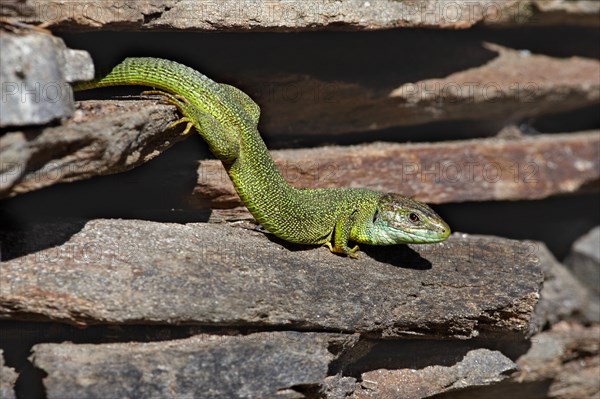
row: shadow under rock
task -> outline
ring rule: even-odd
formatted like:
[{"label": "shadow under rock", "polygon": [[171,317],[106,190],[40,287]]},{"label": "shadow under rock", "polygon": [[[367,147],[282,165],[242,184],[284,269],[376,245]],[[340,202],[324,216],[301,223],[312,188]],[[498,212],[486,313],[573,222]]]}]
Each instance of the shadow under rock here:
[{"label": "shadow under rock", "polygon": [[445,340],[410,338],[400,339],[384,339],[363,337],[360,342],[351,349],[344,352],[330,366],[330,375],[339,373],[343,375],[358,378],[365,372],[372,370],[381,369],[395,370],[400,369],[412,369],[419,370],[431,366],[439,366],[450,367],[461,361],[469,351],[484,348],[494,351],[498,351],[514,361],[529,350],[530,346],[529,341],[512,337],[502,337],[498,339],[481,339],[459,340],[453,339]]},{"label": "shadow under rock", "polygon": [[51,220],[34,222],[17,222],[14,220],[8,220],[0,215],[0,219],[2,222],[2,228],[0,228],[0,261],[6,261],[40,251],[52,247],[61,245],[68,241],[72,236],[82,230],[88,219]]},{"label": "shadow under rock", "polygon": [[[262,32],[217,34],[213,33],[165,32],[106,32],[64,33],[60,34],[69,47],[87,50],[92,54],[98,71],[107,71],[127,56],[149,56],[165,58],[185,64],[204,73],[216,81],[230,83],[254,97],[269,97],[268,87],[251,87],[244,84],[251,77],[265,76],[272,80],[274,74],[307,75],[322,81],[338,81],[353,82],[384,90],[410,82],[449,75],[455,72],[483,65],[496,57],[496,53],[481,46],[482,36],[465,31],[450,31],[440,32],[424,29],[407,29],[364,32],[338,32],[266,33]],[[180,48],[197,48],[200,41],[204,53],[212,56],[200,58],[194,53],[180,52]],[[103,43],[119,43],[116,47],[103,45]]]},{"label": "shadow under rock", "polygon": [[103,325],[80,328],[53,322],[28,322],[9,320],[0,320],[0,349],[2,349],[6,365],[15,369],[20,374],[14,387],[18,398],[42,399],[48,397],[42,381],[47,375],[43,370],[35,367],[29,359],[32,346],[41,343],[60,343],[65,341],[80,344],[96,344],[118,342],[153,342],[174,340],[187,338],[201,333],[227,335],[235,334],[238,330],[232,330],[222,327],[199,326],[147,325]]}]

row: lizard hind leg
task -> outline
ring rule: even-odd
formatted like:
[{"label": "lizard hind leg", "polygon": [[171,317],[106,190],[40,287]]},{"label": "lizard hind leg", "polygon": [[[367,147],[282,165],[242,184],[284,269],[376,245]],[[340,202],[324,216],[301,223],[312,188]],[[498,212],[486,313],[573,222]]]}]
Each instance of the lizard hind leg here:
[{"label": "lizard hind leg", "polygon": [[226,126],[209,113],[197,107],[189,102],[185,97],[157,90],[152,90],[141,93],[143,94],[160,96],[163,101],[176,106],[183,117],[167,126],[171,128],[182,123],[187,123],[186,127],[182,134],[187,134],[193,126],[207,143],[212,153],[220,160],[227,163],[231,163],[236,160],[239,154],[240,139],[239,134],[234,128]]},{"label": "lizard hind leg", "polygon": [[197,130],[207,143],[211,152],[220,160],[225,163],[230,164],[234,162],[238,157],[240,152],[240,136],[238,132],[235,128],[224,124],[218,120],[209,113],[193,107],[191,111],[191,119],[198,122]]},{"label": "lizard hind leg", "polygon": [[176,106],[179,112],[184,116],[179,119],[175,121],[170,123],[167,127],[169,129],[173,128],[182,123],[186,123],[186,126],[181,135],[187,135],[191,129],[194,125],[193,119],[188,116],[191,105],[189,103],[183,96],[178,95],[174,95],[170,93],[158,90],[149,90],[141,93],[143,95],[155,95],[160,96],[161,100],[169,104]]}]

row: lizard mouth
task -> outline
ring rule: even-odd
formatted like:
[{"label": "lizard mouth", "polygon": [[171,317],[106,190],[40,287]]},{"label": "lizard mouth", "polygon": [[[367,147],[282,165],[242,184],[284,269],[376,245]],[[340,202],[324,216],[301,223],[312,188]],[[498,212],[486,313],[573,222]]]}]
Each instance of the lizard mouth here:
[{"label": "lizard mouth", "polygon": [[443,241],[447,239],[451,233],[449,226],[443,222],[442,223],[433,227],[426,229],[414,231],[410,232],[410,231],[405,232],[405,233],[412,243],[435,243]]}]

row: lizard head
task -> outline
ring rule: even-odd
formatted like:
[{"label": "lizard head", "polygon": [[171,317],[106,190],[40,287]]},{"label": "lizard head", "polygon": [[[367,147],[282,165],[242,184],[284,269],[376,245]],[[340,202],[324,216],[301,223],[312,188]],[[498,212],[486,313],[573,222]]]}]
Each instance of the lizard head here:
[{"label": "lizard head", "polygon": [[450,234],[450,228],[427,204],[392,193],[382,195],[378,202],[372,217],[372,224],[369,230],[372,243],[378,245],[408,243],[433,243],[445,240]]}]

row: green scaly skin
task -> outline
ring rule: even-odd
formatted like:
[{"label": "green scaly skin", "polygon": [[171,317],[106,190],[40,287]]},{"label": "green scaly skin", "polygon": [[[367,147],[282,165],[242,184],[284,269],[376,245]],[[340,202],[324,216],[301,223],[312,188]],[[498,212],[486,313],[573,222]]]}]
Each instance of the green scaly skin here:
[{"label": "green scaly skin", "polygon": [[172,61],[154,58],[127,58],[106,75],[94,81],[77,84],[76,90],[119,85],[139,85],[157,88],[167,101],[176,106],[184,117],[173,124],[187,123],[186,132],[193,126],[207,142],[211,151],[224,165],[240,197],[257,221],[270,232],[287,241],[304,244],[326,244],[332,252],[356,257],[357,246],[350,248],[349,241],[374,245],[385,245],[405,243],[433,243],[445,240],[451,234],[448,225],[426,204],[392,193],[383,193],[362,189],[339,188],[327,189],[296,189],[287,183],[274,163],[257,129],[261,109],[248,95],[231,86],[217,83],[193,69]]}]

